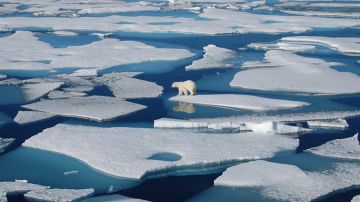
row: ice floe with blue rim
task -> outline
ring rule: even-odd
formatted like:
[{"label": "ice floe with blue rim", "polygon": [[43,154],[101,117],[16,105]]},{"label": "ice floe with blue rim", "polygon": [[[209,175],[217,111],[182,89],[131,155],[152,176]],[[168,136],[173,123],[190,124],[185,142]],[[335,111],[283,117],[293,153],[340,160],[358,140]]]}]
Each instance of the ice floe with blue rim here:
[{"label": "ice floe with blue rim", "polygon": [[50,113],[51,114],[69,117],[94,120],[97,121],[106,121],[114,119],[119,117],[128,115],[146,108],[146,106],[129,102],[119,99],[113,97],[101,96],[89,96],[87,97],[76,97],[60,99],[49,100],[45,99],[40,101],[22,106],[23,108]]},{"label": "ice floe with blue rim", "polygon": [[355,159],[360,160],[360,146],[358,137],[358,133],[352,137],[347,138],[343,139],[338,139],[330,141],[317,147],[310,148],[309,151],[313,153],[318,155],[332,157],[336,158]]},{"label": "ice floe with blue rim", "polygon": [[196,104],[223,107],[231,108],[248,110],[253,111],[261,111],[276,110],[302,107],[310,105],[309,103],[297,101],[293,101],[281,99],[274,99],[256,96],[249,95],[229,94],[211,94],[207,95],[183,96],[178,96],[172,97],[168,100],[173,101],[184,102]]},{"label": "ice floe with blue rim", "polygon": [[[360,179],[358,174],[360,170],[360,165],[358,162],[350,163],[337,163],[331,168],[320,171],[304,171],[293,165],[268,162],[261,160],[236,165],[227,169],[224,174],[215,180],[215,188],[220,186],[229,188],[234,192],[241,191],[242,188],[255,188],[254,193],[263,195],[261,196],[267,200],[296,201],[309,201],[327,194],[335,190],[345,188],[358,183]],[[217,195],[213,191],[217,192],[213,187],[193,197],[190,201],[216,201],[225,196]]]},{"label": "ice floe with blue rim", "polygon": [[[360,78],[358,75],[348,72],[341,72],[331,68],[334,66],[343,65],[341,63],[331,62],[327,62],[323,59],[304,57],[289,51],[271,50],[266,52],[265,57],[263,62],[258,63],[247,69],[236,73],[230,84],[234,88],[238,87],[251,89],[275,91],[281,91],[312,94],[319,95],[351,94],[360,92]],[[267,68],[257,68],[265,66]]]},{"label": "ice floe with blue rim", "polygon": [[[140,128],[126,128],[120,127],[102,128],[90,126],[77,125],[69,123],[67,124],[59,124],[52,128],[46,129],[41,133],[27,140],[23,145],[29,147],[61,153],[78,159],[86,163],[96,169],[111,175],[136,179],[144,179],[174,175],[188,175],[212,173],[221,171],[230,165],[243,161],[258,159],[269,158],[273,156],[278,152],[285,150],[294,150],[298,144],[298,140],[272,134],[256,133],[231,134],[227,135],[221,134],[210,134],[189,132],[185,134],[183,131],[156,129]],[[169,155],[180,157],[178,158],[170,158]]]}]

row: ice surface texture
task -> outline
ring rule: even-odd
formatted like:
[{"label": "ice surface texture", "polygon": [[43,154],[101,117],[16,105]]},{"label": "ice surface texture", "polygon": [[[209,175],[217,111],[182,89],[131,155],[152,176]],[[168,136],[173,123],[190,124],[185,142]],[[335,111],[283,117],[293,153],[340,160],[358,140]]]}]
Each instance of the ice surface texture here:
[{"label": "ice surface texture", "polygon": [[91,197],[95,190],[91,189],[44,189],[42,190],[33,190],[29,192],[24,195],[27,200],[34,201],[45,201],[68,202],[79,201],[83,199]]}]

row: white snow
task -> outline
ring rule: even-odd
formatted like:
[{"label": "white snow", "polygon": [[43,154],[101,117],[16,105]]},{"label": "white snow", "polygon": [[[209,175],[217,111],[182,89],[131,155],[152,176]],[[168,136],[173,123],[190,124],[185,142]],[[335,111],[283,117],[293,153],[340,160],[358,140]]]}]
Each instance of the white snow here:
[{"label": "white snow", "polygon": [[312,130],[304,128],[300,127],[287,125],[281,123],[271,122],[265,122],[263,123],[245,123],[245,127],[250,130],[254,132],[272,133],[281,134],[289,134],[298,133],[310,131]]},{"label": "white snow", "polygon": [[229,84],[233,87],[238,87],[262,90],[285,91],[316,94],[348,94],[360,92],[360,77],[355,74],[348,72],[340,72],[330,68],[335,65],[339,65],[339,63],[327,62],[325,60],[300,56],[288,51],[275,50],[271,50],[266,52],[263,64],[269,67],[265,68],[250,68],[236,73],[233,79]]},{"label": "white snow", "polygon": [[230,108],[241,109],[255,111],[259,111],[278,110],[283,109],[296,108],[306,106],[310,104],[305,102],[284,100],[278,99],[273,99],[255,96],[248,95],[230,94],[212,94],[210,95],[181,96],[172,97],[168,100],[175,101],[197,104],[215,106]]},{"label": "white snow", "polygon": [[193,61],[191,65],[186,66],[185,68],[187,71],[194,70],[214,69],[217,68],[221,69],[222,68],[230,68],[235,66],[236,65],[235,60],[237,56],[237,52],[227,49],[218,47],[214,45],[210,44],[210,45],[206,46],[203,48],[204,54],[202,58],[197,60]]},{"label": "white snow", "polygon": [[0,192],[0,202],[7,202],[6,192],[5,194],[5,192]]},{"label": "white snow", "polygon": [[15,139],[13,138],[1,138],[0,136],[0,153],[4,152],[6,148],[7,148],[11,145],[14,140],[15,142]]},{"label": "white snow", "polygon": [[330,141],[324,144],[317,147],[312,148],[308,149],[313,153],[324,156],[334,157],[336,158],[355,159],[359,159],[360,161],[360,147],[358,138],[358,134],[357,134],[352,137],[343,139],[338,139]]},{"label": "white snow", "polygon": [[349,126],[346,120],[342,119],[337,119],[335,120],[323,120],[311,121],[307,121],[307,125],[308,124],[310,128],[318,128],[316,127],[325,128],[345,128],[349,127]]},{"label": "white snow", "polygon": [[206,118],[189,119],[189,120],[176,119],[162,118],[154,121],[154,126],[161,128],[201,128],[224,129],[240,129],[245,127],[244,123],[257,123],[272,122],[276,123],[283,122],[302,122],[312,120],[321,120],[345,118],[354,117],[360,116],[360,110],[345,110],[343,111],[331,111],[309,112],[294,113],[288,112],[284,114],[270,115],[263,114],[245,115],[234,116],[228,117]]},{"label": "white snow", "polygon": [[106,121],[114,119],[118,117],[127,115],[146,108],[146,106],[129,102],[111,97],[99,96],[91,96],[87,97],[78,97],[61,99],[51,100],[42,100],[38,102],[22,106],[22,107],[33,110],[41,111],[62,116],[89,119],[97,121]]},{"label": "white snow", "polygon": [[[47,43],[41,41],[30,32],[22,31],[18,31],[14,34],[7,37],[0,37],[0,46],[8,48],[0,50],[0,62],[1,70],[51,70],[65,68],[94,69],[104,69],[116,66],[155,61],[172,62],[189,58],[195,54],[185,49],[175,48],[157,48],[140,42],[132,41],[122,41],[115,39],[105,39],[81,46],[73,46],[65,48],[53,48]],[[85,72],[81,72],[75,75],[81,75]],[[18,74],[15,72],[9,72],[13,74]]]},{"label": "white snow", "polygon": [[[271,134],[255,133],[229,134],[213,134],[186,132],[173,130],[168,130],[141,128],[125,128],[119,127],[103,128],[87,126],[63,124],[60,124],[52,128],[44,130],[43,132],[27,140],[24,144],[24,146],[47,150],[64,154],[78,159],[99,170],[112,175],[140,179],[172,175],[186,175],[217,172],[222,169],[235,162],[272,157],[276,153],[280,151],[294,149],[298,144],[297,140]],[[171,161],[164,159],[151,159],[152,155],[168,153],[180,157],[180,160]]]},{"label": "white snow", "polygon": [[[250,48],[252,48],[258,50],[260,49],[265,50],[282,50],[298,52],[305,52],[315,50],[316,48],[314,45],[297,43],[295,42],[288,42],[280,41],[282,42],[272,43],[252,43],[247,46]],[[242,65],[243,68],[246,65]]]},{"label": "white snow", "polygon": [[145,202],[145,200],[138,199],[132,198],[131,198],[117,194],[112,194],[114,195],[108,195],[95,197],[83,200],[82,202]]},{"label": "white snow", "polygon": [[285,37],[280,40],[285,41],[304,42],[308,42],[316,44],[323,44],[331,47],[346,55],[359,55],[360,53],[360,38],[350,37],[330,37],[310,36],[298,36],[294,37]]},{"label": "white snow", "polygon": [[261,194],[269,198],[284,201],[311,201],[311,200],[326,194],[334,190],[344,188],[356,184],[360,181],[360,177],[358,174],[360,171],[360,165],[356,163],[348,163],[336,164],[334,168],[322,171],[306,172],[303,171],[297,167],[292,165],[273,163],[265,161],[252,161],[254,162],[244,163],[227,169],[224,174],[215,180],[215,185],[234,187],[259,187]]},{"label": "white snow", "polygon": [[44,189],[42,190],[33,190],[29,192],[24,195],[25,199],[31,201],[50,201],[63,202],[67,202],[78,201],[92,196],[94,192],[94,189]]},{"label": "white snow", "polygon": [[25,181],[17,181],[13,182],[5,181],[4,182],[0,182],[0,190],[3,192],[7,193],[7,195],[19,194],[23,194],[30,191],[35,190],[42,190],[47,189],[50,187],[28,183]]},{"label": "white snow", "polygon": [[136,73],[112,73],[110,74],[106,74],[101,77],[95,79],[95,81],[103,84],[107,86],[111,91],[116,98],[123,99],[148,98],[155,98],[161,95],[163,91],[163,87],[156,84],[156,83],[138,79],[132,77],[138,74]]},{"label": "white snow", "polygon": [[22,125],[30,124],[45,120],[50,119],[56,116],[56,115],[51,114],[43,112],[33,111],[19,111],[15,118],[14,117],[14,121]]},{"label": "white snow", "polygon": [[21,85],[21,87],[20,87],[23,97],[25,103],[33,101],[38,99],[49,93],[49,92],[59,88],[62,84],[63,86],[63,82],[51,82],[53,83],[47,82],[44,82],[40,83],[30,83]]},{"label": "white snow", "polygon": [[353,202],[360,202],[360,195],[356,196],[350,201]]},{"label": "white snow", "polygon": [[79,97],[83,97],[87,95],[86,93],[80,92],[64,91],[56,90],[54,91],[53,91],[48,94],[48,98],[51,99],[59,99],[66,98]]}]

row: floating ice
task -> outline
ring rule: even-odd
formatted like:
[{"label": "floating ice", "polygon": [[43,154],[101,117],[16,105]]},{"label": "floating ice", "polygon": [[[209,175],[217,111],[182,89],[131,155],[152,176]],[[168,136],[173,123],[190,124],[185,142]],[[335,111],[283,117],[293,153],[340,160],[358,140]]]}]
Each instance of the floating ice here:
[{"label": "floating ice", "polygon": [[[44,130],[43,132],[27,140],[24,144],[25,146],[57,152],[65,154],[81,160],[93,167],[106,173],[118,176],[140,179],[172,175],[187,175],[218,172],[224,168],[238,161],[268,158],[280,151],[293,149],[299,144],[297,140],[270,134],[256,133],[230,134],[226,135],[222,134],[208,134],[187,132],[172,130],[168,130],[141,128],[124,128],[118,127],[104,128],[76,125],[60,124],[52,128]],[[182,156],[180,160],[171,161],[158,159],[152,159],[149,157],[163,153],[172,153]]]},{"label": "floating ice", "polygon": [[38,99],[49,93],[49,92],[54,90],[58,88],[62,85],[63,85],[63,82],[55,82],[51,83],[47,82],[46,84],[45,82],[43,83],[25,84],[20,87],[23,95],[24,101],[25,103],[33,101]]},{"label": "floating ice", "polygon": [[5,192],[0,192],[0,202],[7,202],[6,192],[5,194]]},{"label": "floating ice", "polygon": [[312,120],[323,120],[345,118],[360,116],[360,110],[346,110],[344,111],[336,111],[314,112],[309,112],[295,113],[287,112],[286,114],[268,115],[261,114],[249,115],[243,115],[227,117],[208,118],[188,119],[190,120],[172,119],[165,118],[159,119],[154,121],[154,126],[161,128],[201,128],[224,129],[238,129],[244,127],[244,123],[256,123],[273,122],[277,123],[282,122],[302,122]]},{"label": "floating ice", "polygon": [[5,75],[1,75],[0,73],[0,80],[3,80],[7,78],[7,76]]},{"label": "floating ice", "polygon": [[345,128],[349,127],[349,126],[346,120],[342,119],[337,119],[335,120],[331,120],[313,121],[307,121],[307,125],[308,123],[309,127],[314,128],[318,127],[323,128]]},{"label": "floating ice", "polygon": [[350,159],[360,159],[360,147],[358,137],[358,133],[354,136],[349,138],[333,140],[317,147],[315,147],[308,150],[312,152],[319,155],[332,157]]},{"label": "floating ice", "polygon": [[350,201],[353,202],[360,202],[360,195],[356,196]]},{"label": "floating ice", "polygon": [[213,94],[211,95],[207,95],[185,96],[181,96],[171,97],[170,100],[173,101],[185,102],[189,103],[205,105],[224,107],[232,108],[249,110],[254,111],[261,111],[276,110],[294,108],[301,107],[309,105],[309,103],[304,102],[284,100],[278,99],[273,99],[255,96],[248,95],[228,94]]},{"label": "floating ice", "polygon": [[[312,58],[300,56],[288,51],[271,50],[265,53],[265,57],[264,65],[273,66],[274,67],[260,68],[252,68],[238,72],[230,83],[231,87],[238,87],[263,90],[286,91],[316,94],[348,94],[360,92],[360,77],[355,74],[348,72],[340,72],[333,69],[330,67],[340,64],[327,62],[321,59]],[[262,65],[256,65],[259,67]]]},{"label": "floating ice", "polygon": [[93,77],[97,76],[97,70],[95,69],[78,69],[80,70],[76,70],[73,74],[72,72],[71,76],[84,77]]},{"label": "floating ice", "polygon": [[110,73],[112,74],[107,74],[95,79],[95,81],[103,84],[107,86],[112,92],[116,98],[124,99],[147,98],[155,98],[161,95],[163,91],[163,87],[156,84],[156,83],[138,79],[132,77],[138,74],[136,73]]},{"label": "floating ice", "polygon": [[72,117],[88,119],[99,121],[106,121],[114,119],[118,117],[127,115],[146,108],[146,106],[129,102],[111,97],[99,96],[91,96],[87,97],[78,97],[61,99],[51,100],[44,100],[34,103],[22,106],[23,107],[28,109],[46,112],[53,114],[69,117]]},{"label": "floating ice", "polygon": [[331,47],[346,55],[359,55],[360,53],[360,38],[342,37],[330,37],[310,36],[296,36],[294,37],[285,37],[280,40],[284,41],[303,42],[315,43],[316,44],[318,43],[326,45]]},{"label": "floating ice", "polygon": [[211,44],[203,48],[204,52],[204,56],[201,59],[193,61],[194,62],[190,65],[186,66],[186,71],[193,70],[213,69],[216,68],[228,68],[236,66],[235,62],[235,58],[238,54],[236,52],[228,49],[222,48],[216,46]]},{"label": "floating ice", "polygon": [[87,94],[82,92],[78,92],[64,91],[56,90],[54,91],[53,91],[48,94],[48,98],[53,99],[55,99],[70,98],[75,97],[83,97],[87,95]]},{"label": "floating ice", "polygon": [[[252,43],[247,46],[250,48],[252,48],[258,50],[260,49],[265,50],[282,50],[299,52],[303,52],[315,50],[317,48],[313,45],[296,43],[294,42],[286,42],[280,41],[282,42],[274,43]],[[242,67],[247,66],[243,64]]]},{"label": "floating ice", "polygon": [[4,182],[0,182],[0,190],[8,195],[12,195],[23,194],[33,190],[42,190],[47,189],[50,187],[28,183],[25,181],[20,181],[10,182],[6,181]]},{"label": "floating ice", "polygon": [[114,195],[108,195],[95,197],[83,200],[82,202],[145,202],[145,200],[138,199],[132,198],[131,198],[117,194],[112,194]]},{"label": "floating ice", "polygon": [[[33,33],[24,31],[18,31],[14,34],[7,37],[0,37],[0,46],[8,48],[0,50],[0,62],[1,70],[8,70],[12,74],[19,74],[23,71],[28,70],[51,70],[65,68],[103,69],[123,65],[145,62],[172,62],[190,58],[195,54],[185,49],[176,48],[157,48],[140,42],[132,41],[123,41],[108,38],[85,45],[81,46],[73,46],[66,48],[53,48],[48,44],[39,40]],[[20,70],[15,72],[13,70]]]},{"label": "floating ice", "polygon": [[14,117],[14,121],[22,125],[35,123],[41,121],[45,120],[50,119],[56,116],[56,115],[51,114],[43,112],[31,111],[19,111],[15,118]]},{"label": "floating ice", "polygon": [[253,131],[254,132],[275,133],[278,134],[289,134],[298,133],[310,131],[312,130],[300,127],[287,125],[281,123],[271,122],[265,122],[263,123],[245,123],[245,127],[249,130]]},{"label": "floating ice", "polygon": [[[358,183],[360,181],[360,177],[358,174],[360,171],[360,166],[356,163],[349,163],[335,164],[335,167],[328,170],[313,172],[305,172],[295,166],[291,165],[267,162],[260,160],[241,164],[227,169],[224,174],[215,180],[215,186],[240,187],[259,187],[261,194],[268,198],[284,201],[311,201],[311,200],[326,194],[334,190],[345,188]],[[198,202],[202,198],[197,198]]]},{"label": "floating ice", "polygon": [[15,142],[15,139],[11,138],[1,138],[0,136],[0,153],[4,152],[6,149],[7,148],[11,145],[14,140]]},{"label": "floating ice", "polygon": [[67,202],[78,201],[92,196],[94,192],[94,189],[43,189],[41,190],[33,190],[25,194],[24,196],[26,200],[35,201],[50,201],[63,202]]}]

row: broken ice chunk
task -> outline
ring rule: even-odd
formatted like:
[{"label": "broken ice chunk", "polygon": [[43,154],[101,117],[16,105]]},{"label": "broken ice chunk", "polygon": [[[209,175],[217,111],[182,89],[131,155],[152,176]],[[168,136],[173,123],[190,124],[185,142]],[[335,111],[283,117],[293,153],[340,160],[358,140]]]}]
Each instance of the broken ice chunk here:
[{"label": "broken ice chunk", "polygon": [[53,118],[57,115],[54,115],[49,113],[34,111],[19,111],[15,118],[14,117],[14,121],[22,125],[30,124],[41,121]]},{"label": "broken ice chunk", "polygon": [[11,182],[6,181],[4,182],[0,182],[0,190],[8,195],[12,195],[23,194],[33,190],[42,190],[47,189],[50,187],[38,185],[25,182],[21,181]]},{"label": "broken ice chunk", "polygon": [[7,148],[11,145],[14,140],[15,142],[15,139],[11,138],[1,138],[0,136],[0,153],[4,152],[6,149]]},{"label": "broken ice chunk", "polygon": [[29,192],[24,195],[26,200],[35,201],[44,201],[69,202],[78,201],[92,196],[94,192],[94,189],[45,189],[41,190],[33,190]]},{"label": "broken ice chunk", "polygon": [[346,120],[342,119],[337,119],[335,120],[321,120],[323,121],[317,120],[311,121],[307,121],[307,125],[308,124],[310,128],[348,128],[349,126]]},{"label": "broken ice chunk", "polygon": [[56,82],[52,83],[41,83],[29,84],[25,84],[20,87],[25,101],[25,103],[33,101],[38,99],[42,97],[51,91],[52,91],[58,88],[62,85],[63,85],[63,82]]}]

